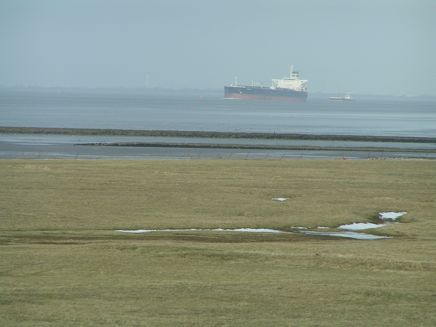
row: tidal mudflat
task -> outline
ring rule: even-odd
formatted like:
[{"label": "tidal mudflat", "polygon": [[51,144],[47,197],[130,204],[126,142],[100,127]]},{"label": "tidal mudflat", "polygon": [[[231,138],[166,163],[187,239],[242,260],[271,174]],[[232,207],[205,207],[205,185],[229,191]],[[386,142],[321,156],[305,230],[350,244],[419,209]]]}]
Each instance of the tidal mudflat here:
[{"label": "tidal mudflat", "polygon": [[[202,326],[357,326],[381,325],[410,326],[435,326],[434,301],[436,294],[436,228],[434,195],[436,191],[436,162],[424,160],[185,160],[178,161],[73,160],[0,160],[0,219],[0,326],[97,326],[101,325]],[[367,241],[336,237],[303,235],[302,231],[371,234],[390,238]],[[336,230],[337,226],[354,224],[385,224],[367,231]],[[398,221],[381,222],[379,212],[406,212]],[[143,233],[122,233],[114,230],[141,230],[157,230]],[[173,228],[183,232],[161,232]],[[276,233],[269,230],[302,232]],[[271,200],[280,197],[286,201]]]}]

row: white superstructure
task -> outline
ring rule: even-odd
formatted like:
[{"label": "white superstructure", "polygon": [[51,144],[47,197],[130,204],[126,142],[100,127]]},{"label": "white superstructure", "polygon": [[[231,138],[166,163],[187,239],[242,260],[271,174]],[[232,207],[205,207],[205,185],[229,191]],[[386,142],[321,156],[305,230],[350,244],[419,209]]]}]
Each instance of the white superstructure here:
[{"label": "white superstructure", "polygon": [[307,80],[303,80],[299,78],[299,73],[295,71],[293,71],[293,67],[291,64],[290,69],[290,73],[289,77],[285,77],[281,79],[272,79],[272,84],[271,88],[288,89],[296,91],[307,91]]}]

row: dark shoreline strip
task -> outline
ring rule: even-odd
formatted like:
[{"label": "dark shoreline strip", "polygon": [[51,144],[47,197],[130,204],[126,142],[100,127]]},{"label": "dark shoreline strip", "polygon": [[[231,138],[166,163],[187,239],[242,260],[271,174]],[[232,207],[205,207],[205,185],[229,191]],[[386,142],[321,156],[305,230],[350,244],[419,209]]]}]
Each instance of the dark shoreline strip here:
[{"label": "dark shoreline strip", "polygon": [[347,141],[395,142],[420,143],[436,143],[436,138],[432,137],[385,136],[344,135],[326,135],[308,134],[286,133],[242,132],[228,132],[206,131],[191,131],[169,130],[140,130],[118,129],[98,129],[76,128],[54,128],[32,127],[0,127],[0,134],[44,134],[67,135],[93,135],[116,136],[142,136],[165,137],[188,137],[211,138],[233,138],[237,139],[241,138],[254,139],[274,139],[297,140],[314,140]]},{"label": "dark shoreline strip", "polygon": [[174,148],[188,148],[211,149],[229,149],[252,150],[289,150],[312,151],[352,151],[375,152],[407,152],[413,153],[417,152],[426,153],[436,153],[436,149],[409,149],[389,147],[383,147],[379,148],[375,147],[337,147],[329,146],[325,147],[321,146],[310,146],[276,145],[237,144],[200,143],[174,143],[152,142],[110,142],[106,143],[102,142],[96,143],[88,143],[76,144],[74,145],[87,146],[103,146],[126,147],[151,147]]}]

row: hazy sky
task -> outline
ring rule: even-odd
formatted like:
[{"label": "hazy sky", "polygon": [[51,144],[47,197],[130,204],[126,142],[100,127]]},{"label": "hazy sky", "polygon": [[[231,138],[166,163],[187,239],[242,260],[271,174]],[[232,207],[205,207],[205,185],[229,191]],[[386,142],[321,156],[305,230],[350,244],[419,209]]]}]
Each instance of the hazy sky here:
[{"label": "hazy sky", "polygon": [[147,87],[190,88],[219,88],[232,81],[236,74],[241,82],[253,80],[269,84],[271,78],[287,76],[289,64],[293,64],[305,79],[309,79],[309,92],[343,92],[402,95],[436,94],[436,0],[368,0],[364,1],[336,0],[141,0],[0,0],[0,86],[24,85],[78,87]]}]

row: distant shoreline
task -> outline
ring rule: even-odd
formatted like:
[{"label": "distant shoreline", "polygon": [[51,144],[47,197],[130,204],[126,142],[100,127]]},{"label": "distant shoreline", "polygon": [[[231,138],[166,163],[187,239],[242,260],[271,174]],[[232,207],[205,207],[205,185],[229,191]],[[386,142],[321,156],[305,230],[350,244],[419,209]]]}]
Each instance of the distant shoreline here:
[{"label": "distant shoreline", "polygon": [[118,136],[136,136],[159,137],[186,137],[209,138],[260,139],[300,140],[318,140],[343,141],[389,142],[416,143],[436,143],[436,138],[432,137],[389,136],[348,135],[309,134],[287,133],[248,132],[228,132],[206,131],[159,130],[142,130],[120,129],[99,129],[77,128],[60,128],[28,127],[0,127],[0,134],[42,134],[65,135],[95,135]]}]

